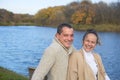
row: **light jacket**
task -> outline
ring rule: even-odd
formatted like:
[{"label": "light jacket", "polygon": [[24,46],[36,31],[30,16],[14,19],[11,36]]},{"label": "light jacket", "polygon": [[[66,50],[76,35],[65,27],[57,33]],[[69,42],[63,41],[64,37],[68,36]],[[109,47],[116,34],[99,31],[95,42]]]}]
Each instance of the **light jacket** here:
[{"label": "light jacket", "polygon": [[[95,78],[92,70],[88,64],[86,62],[84,57],[84,53],[83,53],[82,49],[78,52],[76,52],[72,54],[71,55],[69,59],[69,64],[68,73],[67,80],[95,80]],[[95,62],[97,63],[98,71],[98,75],[95,76],[98,76],[98,80],[105,80],[105,73],[104,66],[103,66],[101,58],[98,54],[94,53],[93,52],[94,59],[95,57]]]},{"label": "light jacket", "polygon": [[33,74],[32,79],[30,80],[44,80],[44,77],[47,76],[47,80],[66,80],[67,78],[67,74],[68,62],[69,54],[71,54],[74,49],[72,46],[68,49],[67,49],[59,42],[57,38],[55,38],[52,43],[45,51],[42,58],[41,58],[40,62],[38,66]]}]

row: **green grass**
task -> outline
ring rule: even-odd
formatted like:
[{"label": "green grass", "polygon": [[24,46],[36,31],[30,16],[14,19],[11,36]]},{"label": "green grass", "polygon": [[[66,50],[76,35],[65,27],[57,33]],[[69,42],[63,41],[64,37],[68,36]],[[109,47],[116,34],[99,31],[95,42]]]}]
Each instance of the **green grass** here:
[{"label": "green grass", "polygon": [[[80,31],[86,31],[88,29],[95,29],[96,31],[105,32],[120,32],[120,25],[110,24],[106,24],[92,25],[83,25],[81,24],[77,25],[73,24],[74,29]],[[19,25],[23,25],[22,23],[18,23],[20,24],[15,24],[16,26]],[[29,26],[31,25],[34,26],[34,24],[31,24],[27,25],[29,24],[26,25],[25,23],[24,25]],[[9,24],[4,24],[2,23],[2,24],[0,22],[0,25],[3,25],[1,24],[5,25],[3,26],[7,25],[6,26]],[[51,27],[55,27],[57,26],[56,24],[56,26],[52,26]],[[48,26],[49,28],[50,26],[49,24],[49,26],[47,25],[45,26]],[[35,26],[39,26],[41,25],[37,25]]]},{"label": "green grass", "polygon": [[28,80],[28,78],[22,75],[16,73],[7,69],[0,67],[0,80]]},{"label": "green grass", "polygon": [[120,32],[120,25],[116,25],[108,24],[101,24],[99,25],[73,25],[75,30],[84,31],[86,31],[88,29],[95,29],[96,31],[105,32]]}]

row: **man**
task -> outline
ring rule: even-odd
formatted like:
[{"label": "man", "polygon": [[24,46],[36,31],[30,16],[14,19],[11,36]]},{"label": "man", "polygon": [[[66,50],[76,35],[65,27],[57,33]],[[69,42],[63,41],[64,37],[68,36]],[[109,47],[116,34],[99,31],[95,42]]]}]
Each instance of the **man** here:
[{"label": "man", "polygon": [[47,76],[48,80],[66,80],[67,76],[67,72],[68,64],[69,55],[75,50],[72,45],[74,37],[74,31],[72,27],[71,26],[71,25],[64,23],[62,24],[60,24],[57,29],[57,32],[54,39],[52,43],[45,51],[38,66],[33,74],[32,79],[30,80],[44,80],[44,77]]}]

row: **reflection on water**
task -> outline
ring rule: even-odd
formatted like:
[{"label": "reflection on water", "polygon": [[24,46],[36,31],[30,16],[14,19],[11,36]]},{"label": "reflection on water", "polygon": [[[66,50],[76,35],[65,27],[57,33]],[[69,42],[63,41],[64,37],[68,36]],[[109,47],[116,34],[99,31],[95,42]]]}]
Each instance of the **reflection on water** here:
[{"label": "reflection on water", "polygon": [[[56,28],[41,27],[29,26],[31,27],[21,26],[15,26],[11,27],[0,27],[0,61],[0,66],[2,66],[9,69],[21,74],[28,76],[28,67],[35,67],[37,66],[41,56],[44,51],[45,48],[51,43],[53,38],[56,31]],[[120,67],[119,69],[120,64],[120,60],[119,56],[120,52],[119,50],[120,44],[120,33],[104,32],[99,32],[99,33],[101,40],[102,44],[101,46],[97,46],[95,50],[96,51],[101,55],[106,71],[112,80],[120,80],[119,76],[120,74]],[[82,44],[81,43],[82,37],[84,33],[85,32],[81,32],[75,31],[75,35],[74,46],[78,49],[80,49]]]}]

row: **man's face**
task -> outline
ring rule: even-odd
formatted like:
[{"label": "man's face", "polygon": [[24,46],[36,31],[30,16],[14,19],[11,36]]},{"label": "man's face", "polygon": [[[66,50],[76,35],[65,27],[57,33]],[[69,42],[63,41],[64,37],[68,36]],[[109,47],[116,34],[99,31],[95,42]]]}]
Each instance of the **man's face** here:
[{"label": "man's face", "polygon": [[65,46],[63,47],[69,48],[71,45],[73,41],[74,37],[74,30],[72,28],[64,27],[62,29],[62,33],[60,34],[57,33],[57,36],[56,36],[59,41]]}]

